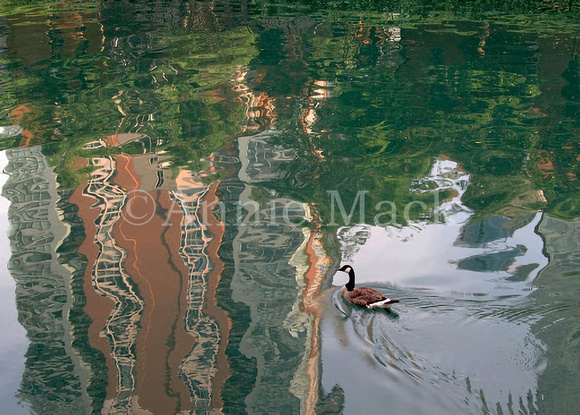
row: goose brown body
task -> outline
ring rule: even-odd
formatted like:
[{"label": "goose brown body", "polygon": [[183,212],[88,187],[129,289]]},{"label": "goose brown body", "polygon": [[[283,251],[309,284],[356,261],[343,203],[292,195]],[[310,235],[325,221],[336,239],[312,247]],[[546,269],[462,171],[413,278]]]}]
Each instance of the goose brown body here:
[{"label": "goose brown body", "polygon": [[374,303],[380,302],[389,299],[384,295],[375,289],[368,287],[361,287],[355,288],[351,291],[347,290],[346,286],[343,286],[341,291],[343,296],[350,302],[353,304],[364,307],[367,307]]},{"label": "goose brown body", "polygon": [[392,300],[377,290],[369,287],[361,287],[355,288],[355,276],[353,268],[351,266],[345,265],[338,271],[346,272],[349,276],[349,282],[342,287],[341,292],[345,299],[351,303],[358,306],[374,309],[377,308],[390,308],[391,305],[399,302],[399,300]]}]

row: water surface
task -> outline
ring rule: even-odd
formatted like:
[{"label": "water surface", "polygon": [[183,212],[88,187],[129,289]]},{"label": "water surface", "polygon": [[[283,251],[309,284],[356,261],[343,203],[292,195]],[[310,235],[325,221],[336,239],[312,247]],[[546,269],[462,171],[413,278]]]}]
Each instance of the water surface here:
[{"label": "water surface", "polygon": [[[579,358],[578,258],[580,77],[575,13],[527,14],[530,10],[491,10],[477,6],[436,11],[429,4],[361,7],[330,2],[321,7],[243,2],[118,2],[23,5],[0,9],[0,138],[3,169],[0,232],[2,320],[0,403],[12,413],[356,413],[361,410],[443,414],[576,413]],[[358,281],[402,300],[390,313],[354,308],[340,297],[336,269],[345,262],[355,267]]]}]

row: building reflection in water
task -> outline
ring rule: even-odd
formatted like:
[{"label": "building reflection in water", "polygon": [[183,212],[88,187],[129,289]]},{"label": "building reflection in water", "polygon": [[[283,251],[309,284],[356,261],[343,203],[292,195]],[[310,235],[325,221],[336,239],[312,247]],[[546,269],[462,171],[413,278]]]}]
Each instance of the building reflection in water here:
[{"label": "building reflection in water", "polygon": [[[220,343],[219,325],[203,311],[212,266],[208,249],[213,240],[202,221],[198,219],[200,201],[216,188],[202,184],[199,178],[193,180],[191,172],[182,171],[174,181],[170,171],[161,168],[164,162],[162,155],[144,154],[136,156],[121,155],[114,158],[95,158],[90,162],[98,168],[83,191],[70,200],[80,206],[79,215],[84,218],[87,229],[94,227],[96,247],[90,256],[94,264],[90,276],[93,286],[100,297],[112,300],[109,306],[96,297],[86,311],[92,315],[94,328],[91,343],[109,357],[108,411],[114,412],[122,408],[145,409],[154,413],[210,408],[213,380],[217,370],[216,358]],[[137,134],[127,134],[109,137],[106,144],[111,147],[145,138]],[[101,341],[104,334],[108,341]]]},{"label": "building reflection in water", "polygon": [[[59,211],[59,197],[54,176],[38,147],[8,151],[10,178],[3,191],[11,202],[10,219],[13,226],[10,237],[13,254],[9,267],[17,283],[17,301],[22,322],[31,340],[20,394],[36,411],[80,411],[88,407],[107,413],[144,411],[154,413],[222,410],[225,414],[234,408],[253,413],[285,411],[313,414],[325,397],[322,392],[321,327],[323,314],[318,299],[333,262],[324,233],[319,230],[316,210],[312,206],[279,196],[275,192],[261,193],[263,186],[283,174],[283,165],[294,158],[293,152],[278,143],[276,129],[239,138],[237,151],[227,149],[215,155],[207,172],[181,171],[175,178],[164,167],[164,154],[121,155],[90,158],[94,170],[89,181],[80,185],[67,199],[76,205],[86,233],[78,251],[87,261],[60,265],[69,215]],[[139,134],[116,135],[88,147],[115,146],[143,139]],[[74,275],[84,269],[84,300],[74,289]],[[73,314],[83,312],[92,319],[85,332],[78,328]],[[227,170],[226,177],[219,181],[203,180],[216,169]],[[99,365],[104,363],[106,380],[98,389]],[[94,358],[82,350],[81,342],[89,342]],[[146,193],[149,197],[130,199],[136,189]],[[465,227],[461,240],[468,243],[471,227]],[[460,270],[471,269],[467,260],[456,263]],[[151,214],[144,223],[136,223],[132,220]],[[311,225],[306,227],[291,225],[304,220]],[[447,206],[454,216],[465,213]],[[239,395],[230,392],[239,387]]]},{"label": "building reflection in water", "polygon": [[8,217],[11,226],[9,236],[12,255],[8,267],[16,283],[16,301],[19,321],[26,330],[30,342],[26,356],[26,361],[19,394],[19,398],[29,403],[31,409],[38,413],[75,413],[83,410],[87,403],[87,397],[84,392],[87,385],[87,367],[73,348],[75,329],[71,326],[72,320],[68,318],[74,305],[70,269],[62,264],[57,251],[68,232],[67,226],[61,221],[62,212],[57,207],[59,198],[55,177],[39,147],[6,150],[8,164],[5,172],[10,176],[3,188],[3,194],[10,202]]},{"label": "building reflection in water", "polygon": [[[93,412],[117,413],[130,412],[168,413],[220,410],[225,411],[314,413],[321,398],[320,373],[320,324],[322,312],[316,298],[334,261],[325,247],[327,235],[319,229],[316,208],[266,190],[268,182],[282,178],[283,166],[295,159],[294,149],[278,145],[276,98],[249,85],[259,83],[266,74],[240,67],[233,77],[234,90],[246,110],[241,130],[245,135],[214,156],[208,172],[180,171],[175,177],[169,168],[167,156],[144,143],[156,140],[141,132],[122,133],[86,144],[85,151],[142,145],[144,154],[89,157],[85,162],[92,170],[91,176],[70,194],[58,193],[55,178],[39,148],[10,150],[9,180],[4,191],[11,202],[12,250],[11,270],[17,282],[20,314],[28,315],[38,297],[28,287],[43,275],[43,296],[50,297],[51,328],[44,322],[35,340],[35,318],[24,319],[31,341],[21,394],[39,412],[76,412],[91,407]],[[303,79],[311,88],[300,118],[304,134],[312,136],[322,102],[331,95],[332,83]],[[29,237],[27,227],[40,227],[46,234],[40,256],[25,260],[40,242]],[[313,22],[307,19],[284,28],[290,41],[299,31],[313,29]],[[78,258],[63,267],[63,240],[68,237]],[[42,204],[42,215],[35,211],[24,217],[31,200]],[[222,203],[224,215],[214,215],[206,205]],[[222,181],[209,178],[216,167],[225,172]],[[137,120],[138,131],[150,131],[148,123]],[[74,227],[84,230],[84,239],[69,232]],[[297,44],[294,57],[297,61],[304,53]],[[59,214],[59,203],[72,212]],[[42,262],[43,272],[32,270]],[[64,401],[56,403],[51,399],[57,396]],[[296,226],[304,220],[311,226]]]},{"label": "building reflection in water", "polygon": [[[119,244],[114,233],[114,229],[122,219],[121,211],[126,202],[128,192],[113,180],[118,168],[117,161],[111,157],[92,159],[91,163],[96,169],[81,195],[74,193],[71,202],[79,205],[79,215],[85,222],[88,243],[92,235],[92,244],[83,246],[80,251],[89,261],[85,275],[89,278],[93,289],[101,298],[109,301],[94,301],[87,292],[87,311],[94,321],[88,335],[92,346],[100,350],[106,357],[109,369],[109,390],[116,387],[116,393],[108,399],[106,404],[112,412],[128,406],[135,389],[135,344],[143,309],[145,305],[139,294],[139,290],[134,280],[126,270],[127,252]],[[102,321],[103,326],[94,327]]]},{"label": "building reflection in water", "polygon": [[[239,349],[246,357],[256,361],[257,371],[254,385],[245,400],[249,413],[276,412],[282,409],[288,412],[299,412],[301,408],[312,410],[318,391],[318,379],[317,310],[313,300],[331,263],[322,249],[319,233],[291,224],[312,218],[311,208],[304,204],[271,194],[260,200],[262,207],[254,216],[250,208],[231,237],[233,251],[231,262],[234,271],[231,284],[233,300],[246,305],[249,310],[250,323],[240,342]],[[251,207],[252,193],[257,190],[257,184],[276,179],[282,172],[281,165],[293,159],[289,151],[273,143],[276,133],[267,132],[248,137],[238,138],[240,165],[239,176],[224,183],[232,202]]]},{"label": "building reflection in water", "polygon": [[[315,224],[316,212],[311,206],[272,195],[262,200],[256,217],[245,210],[255,203],[256,184],[275,178],[281,172],[280,165],[292,160],[292,152],[272,143],[272,132],[239,138],[239,169],[232,170],[228,149],[217,155],[208,171],[199,173],[183,170],[174,178],[164,167],[164,155],[152,153],[94,157],[86,161],[93,169],[90,179],[77,187],[71,194],[58,194],[55,177],[38,147],[8,151],[10,178],[3,191],[11,203],[11,271],[16,281],[20,316],[31,340],[21,392],[35,410],[80,411],[89,407],[107,413],[146,411],[156,413],[219,409],[240,406],[251,412],[275,411],[281,406],[291,411],[313,412],[319,395],[319,310],[315,297],[320,293],[323,280],[332,263],[323,246],[324,234],[316,229],[293,225],[304,220]],[[230,334],[234,325],[247,322],[246,330],[233,343],[255,369],[246,396],[224,395],[223,391],[248,374],[232,363]],[[63,243],[72,227],[84,227],[85,239],[74,238],[78,259],[63,267]],[[90,143],[85,148],[115,147],[147,138],[131,132]],[[213,173],[215,164],[231,171],[224,181],[205,181],[203,177]],[[72,327],[78,313],[91,319],[81,328]],[[58,204],[77,207],[76,215],[59,213]],[[221,202],[224,215],[211,213],[211,208]],[[230,289],[231,297],[225,304],[221,291]],[[59,396],[63,401],[51,402],[51,396]]]}]

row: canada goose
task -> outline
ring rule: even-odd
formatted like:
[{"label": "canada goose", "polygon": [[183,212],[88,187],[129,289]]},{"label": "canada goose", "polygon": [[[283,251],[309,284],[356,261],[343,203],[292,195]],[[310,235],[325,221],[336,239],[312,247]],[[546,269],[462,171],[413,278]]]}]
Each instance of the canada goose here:
[{"label": "canada goose", "polygon": [[346,300],[353,304],[371,309],[382,308],[386,309],[391,307],[394,304],[399,302],[399,300],[391,300],[383,294],[375,289],[368,287],[361,287],[355,288],[355,276],[354,269],[349,265],[345,265],[338,270],[349,274],[349,282],[343,286],[341,290],[342,294]]}]

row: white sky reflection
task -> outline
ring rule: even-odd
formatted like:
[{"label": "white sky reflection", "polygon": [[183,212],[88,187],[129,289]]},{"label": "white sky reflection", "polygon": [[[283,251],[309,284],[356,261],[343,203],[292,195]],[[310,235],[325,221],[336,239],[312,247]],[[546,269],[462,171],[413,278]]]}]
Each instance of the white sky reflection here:
[{"label": "white sky reflection", "polygon": [[437,160],[429,176],[417,181],[414,189],[453,189],[454,198],[442,202],[439,210],[446,220],[440,224],[417,222],[403,228],[362,226],[341,229],[339,233],[343,247],[343,264],[348,263],[354,266],[358,284],[374,286],[393,298],[401,298],[402,302],[393,308],[396,314],[375,313],[347,305],[334,289],[328,316],[322,324],[323,387],[328,392],[336,383],[345,391],[345,413],[354,413],[363,405],[368,412],[389,410],[394,413],[460,414],[467,413],[516,413],[521,410],[529,411],[536,404],[537,377],[545,367],[545,346],[529,331],[534,309],[526,297],[533,290],[532,282],[549,261],[543,253],[543,240],[534,230],[542,219],[542,212],[516,218],[492,217],[470,222],[474,213],[460,202],[471,180],[452,160]]}]

